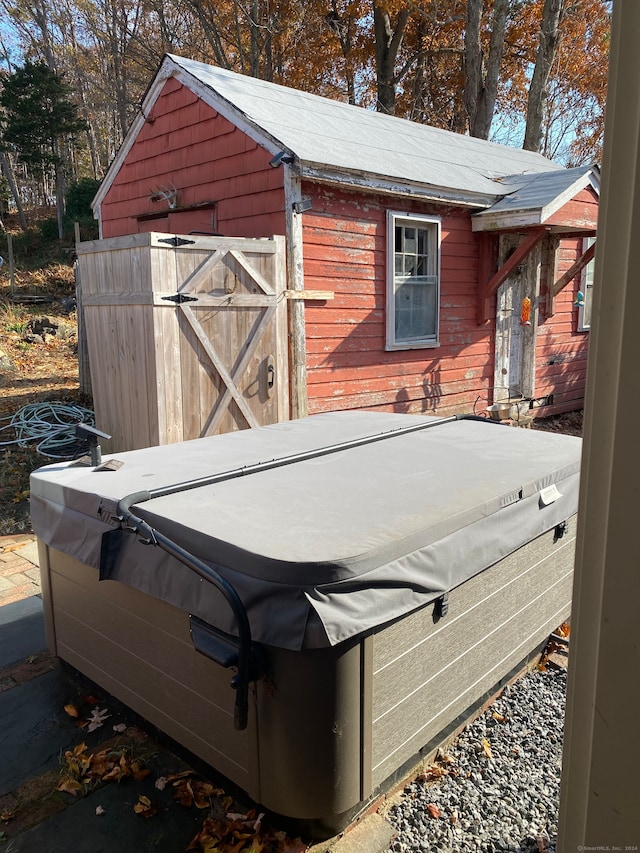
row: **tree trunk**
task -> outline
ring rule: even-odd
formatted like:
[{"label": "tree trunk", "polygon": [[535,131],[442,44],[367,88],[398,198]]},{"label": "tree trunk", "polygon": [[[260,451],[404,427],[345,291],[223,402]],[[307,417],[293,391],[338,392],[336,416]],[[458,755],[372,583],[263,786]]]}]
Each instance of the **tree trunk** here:
[{"label": "tree trunk", "polygon": [[64,201],[66,190],[66,182],[61,164],[56,164],[55,171],[56,201],[56,209],[58,228],[58,235],[61,241],[64,236],[64,225],[63,221],[64,213]]},{"label": "tree trunk", "polygon": [[389,13],[382,8],[374,0],[374,28],[376,60],[377,94],[377,110],[393,115],[395,111],[396,89],[395,65],[402,42],[405,28],[410,14],[409,8],[402,8],[398,14],[395,29],[393,29]]},{"label": "tree trunk", "polygon": [[341,17],[336,0],[331,0],[331,12],[325,16],[325,24],[337,35],[340,45],[341,53],[344,60],[344,71],[348,103],[356,105],[356,91],[352,49],[353,49],[353,30],[354,20],[351,14],[347,12]]},{"label": "tree trunk", "polygon": [[543,133],[542,129],[547,97],[547,86],[559,39],[559,29],[564,7],[564,0],[545,0],[542,17],[538,50],[528,96],[526,125],[523,149],[539,152],[541,148],[542,137]]},{"label": "tree trunk", "polygon": [[465,32],[464,77],[464,100],[468,118],[470,136],[488,140],[494,112],[501,64],[504,46],[505,29],[510,0],[495,0],[494,7],[489,52],[486,63],[480,39],[482,22],[483,0],[468,0]]},{"label": "tree trunk", "polygon": [[258,0],[251,0],[249,16],[250,42],[250,77],[260,78],[260,38],[259,25],[260,13]]},{"label": "tree trunk", "polygon": [[5,152],[0,153],[0,166],[3,174],[8,184],[17,209],[20,226],[23,231],[27,231],[27,223],[24,211],[15,180],[13,170]]}]

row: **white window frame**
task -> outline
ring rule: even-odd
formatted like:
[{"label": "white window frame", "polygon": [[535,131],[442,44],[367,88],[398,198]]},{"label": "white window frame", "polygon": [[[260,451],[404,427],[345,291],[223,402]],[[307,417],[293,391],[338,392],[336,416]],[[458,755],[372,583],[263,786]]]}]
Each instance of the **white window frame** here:
[{"label": "white window frame", "polygon": [[[431,348],[439,346],[440,282],[440,267],[441,219],[437,217],[387,210],[387,242],[386,291],[387,295],[386,306],[386,350],[401,350],[421,348]],[[435,234],[434,240],[435,248],[433,257],[429,257],[429,263],[433,265],[433,271],[428,275],[435,277],[435,333],[421,338],[397,340],[395,331],[396,321],[396,302],[395,298],[397,277],[395,270],[395,227],[404,223],[409,223],[417,227],[426,226],[433,227]]]},{"label": "white window frame", "polygon": [[[591,315],[594,266],[595,262],[593,258],[581,271],[580,289],[584,297],[584,304],[578,308],[578,331],[590,331],[591,323],[590,324]],[[583,239],[583,243],[582,247],[583,253],[595,242],[596,237],[588,237]]]}]

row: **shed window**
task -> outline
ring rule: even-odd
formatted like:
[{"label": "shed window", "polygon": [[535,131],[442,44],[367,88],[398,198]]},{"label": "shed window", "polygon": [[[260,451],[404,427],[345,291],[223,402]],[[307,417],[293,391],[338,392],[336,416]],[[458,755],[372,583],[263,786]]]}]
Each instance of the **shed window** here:
[{"label": "shed window", "polygon": [[401,349],[438,346],[440,221],[434,218],[411,216],[389,211],[387,218],[387,241],[388,263],[387,288],[387,349]]},{"label": "shed window", "polygon": [[[580,288],[584,295],[584,305],[578,308],[578,331],[589,331],[591,323],[592,292],[594,277],[594,267],[595,261],[591,260],[582,270]],[[595,237],[588,237],[583,240],[583,252],[587,250],[595,241]]]}]

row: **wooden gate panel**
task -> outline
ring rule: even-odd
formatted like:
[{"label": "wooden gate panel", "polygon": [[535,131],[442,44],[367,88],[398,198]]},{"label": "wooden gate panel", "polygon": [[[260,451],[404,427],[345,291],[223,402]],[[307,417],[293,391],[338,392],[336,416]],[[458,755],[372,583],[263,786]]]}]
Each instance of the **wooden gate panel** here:
[{"label": "wooden gate panel", "polygon": [[114,451],[172,442],[275,422],[288,418],[287,301],[285,297],[284,238],[260,239],[186,237],[150,233],[79,244],[78,252],[87,322],[88,349],[94,386],[94,405],[98,426],[114,437],[103,449]]}]

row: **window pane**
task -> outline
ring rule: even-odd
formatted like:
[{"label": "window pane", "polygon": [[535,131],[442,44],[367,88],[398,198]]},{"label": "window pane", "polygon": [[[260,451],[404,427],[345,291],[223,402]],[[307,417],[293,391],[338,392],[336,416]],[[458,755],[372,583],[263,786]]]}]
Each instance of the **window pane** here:
[{"label": "window pane", "polygon": [[588,285],[584,295],[585,295],[585,303],[583,308],[582,321],[582,327],[590,327],[591,323],[591,309],[593,293],[592,292],[592,285]]},{"label": "window pane", "polygon": [[436,335],[436,300],[437,288],[434,279],[427,280],[423,277],[413,277],[398,283],[395,296],[395,326],[396,340],[400,342],[428,338]]},{"label": "window pane", "polygon": [[416,241],[416,228],[404,227],[404,244],[403,251],[407,254],[415,254],[417,248]]},{"label": "window pane", "polygon": [[437,236],[439,227],[434,223],[395,219],[393,239],[394,251],[394,278],[393,282],[394,334],[392,343],[420,345],[420,342],[429,342],[437,339],[438,301]]}]

